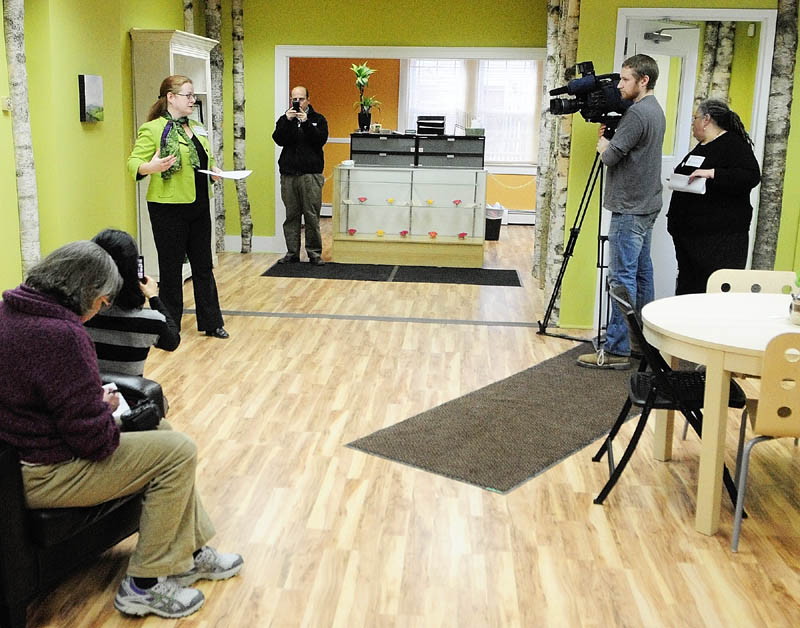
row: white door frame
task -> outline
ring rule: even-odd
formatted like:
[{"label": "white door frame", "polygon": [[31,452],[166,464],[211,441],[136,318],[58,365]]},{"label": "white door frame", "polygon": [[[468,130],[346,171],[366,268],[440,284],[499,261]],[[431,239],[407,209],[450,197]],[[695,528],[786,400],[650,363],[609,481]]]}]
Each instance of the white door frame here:
[{"label": "white door frame", "polygon": [[615,67],[619,67],[624,59],[624,46],[628,19],[667,19],[689,21],[726,21],[759,22],[761,27],[754,93],[750,135],[754,143],[754,152],[760,164],[763,158],[767,110],[776,25],[777,11],[773,9],[694,9],[664,8],[660,9],[636,8],[621,8],[618,12],[615,58]]}]

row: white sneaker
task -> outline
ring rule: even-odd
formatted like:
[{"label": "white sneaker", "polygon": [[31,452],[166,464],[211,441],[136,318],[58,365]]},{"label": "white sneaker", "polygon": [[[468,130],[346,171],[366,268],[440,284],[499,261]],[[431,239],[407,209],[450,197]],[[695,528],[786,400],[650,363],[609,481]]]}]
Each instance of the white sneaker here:
[{"label": "white sneaker", "polygon": [[213,548],[205,545],[194,559],[194,565],[189,571],[172,576],[170,578],[183,586],[188,586],[201,579],[212,580],[223,580],[236,575],[241,569],[243,565],[243,559],[241,555],[233,553],[223,554],[219,553]]},{"label": "white sneaker", "polygon": [[197,611],[203,604],[205,600],[203,593],[196,589],[182,586],[173,580],[165,577],[159,578],[157,583],[149,589],[141,589],[134,584],[131,576],[126,575],[121,582],[114,601],[115,608],[125,614],[140,616],[153,614],[166,618],[178,618],[187,616]]}]

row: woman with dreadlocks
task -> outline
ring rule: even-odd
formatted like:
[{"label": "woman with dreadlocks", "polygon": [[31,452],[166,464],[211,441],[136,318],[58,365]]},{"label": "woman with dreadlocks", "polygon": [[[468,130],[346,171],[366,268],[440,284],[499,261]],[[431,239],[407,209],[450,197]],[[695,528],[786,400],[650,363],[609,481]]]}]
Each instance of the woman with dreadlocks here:
[{"label": "woman with dreadlocks", "polygon": [[673,238],[678,266],[676,294],[697,293],[705,292],[708,278],[714,271],[723,268],[744,268],[747,261],[750,223],[752,216],[750,192],[760,182],[760,170],[752,148],[753,144],[739,116],[722,100],[708,99],[699,104],[693,120],[692,131],[698,143],[675,168],[675,174],[688,176],[689,183],[699,178],[704,180],[705,189],[702,193],[673,190],[668,215],[668,230]]}]

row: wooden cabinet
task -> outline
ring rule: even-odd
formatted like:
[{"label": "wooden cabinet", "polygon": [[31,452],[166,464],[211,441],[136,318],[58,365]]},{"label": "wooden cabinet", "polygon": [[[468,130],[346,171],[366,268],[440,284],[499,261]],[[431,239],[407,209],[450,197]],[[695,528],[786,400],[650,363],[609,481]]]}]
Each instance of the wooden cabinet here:
[{"label": "wooden cabinet", "polygon": [[[176,30],[152,30],[135,28],[130,31],[132,46],[132,62],[134,117],[134,142],[139,126],[146,121],[149,110],[158,97],[161,83],[168,75],[180,74],[191,78],[197,99],[193,117],[208,129],[211,123],[210,70],[210,52],[218,42],[204,37]],[[137,184],[138,240],[140,251],[145,260],[145,272],[157,279],[159,275],[156,251],[146,201],[146,193],[150,178],[146,177]],[[211,207],[212,217],[212,253],[215,257],[213,202]],[[183,275],[185,280],[190,274],[189,264],[184,264]]]},{"label": "wooden cabinet", "polygon": [[481,169],[358,167],[337,166],[334,173],[333,238],[333,260],[337,262],[464,267],[482,267],[485,220],[486,172]]}]

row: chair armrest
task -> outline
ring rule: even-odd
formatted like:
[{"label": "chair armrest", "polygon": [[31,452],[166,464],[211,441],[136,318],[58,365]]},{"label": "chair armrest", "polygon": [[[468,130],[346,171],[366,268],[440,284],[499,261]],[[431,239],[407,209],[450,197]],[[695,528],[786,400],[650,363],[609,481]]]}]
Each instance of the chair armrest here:
[{"label": "chair armrest", "polygon": [[115,383],[125,399],[131,405],[142,399],[149,399],[154,400],[161,410],[162,416],[166,416],[166,410],[163,392],[160,384],[152,380],[139,376],[113,372],[101,372],[101,379],[104,384],[111,383]]},{"label": "chair armrest", "polygon": [[25,600],[28,593],[35,588],[38,578],[36,558],[27,533],[26,506],[19,459],[15,450],[5,442],[0,442],[0,498],[3,504],[0,511],[0,600],[5,606]]}]

